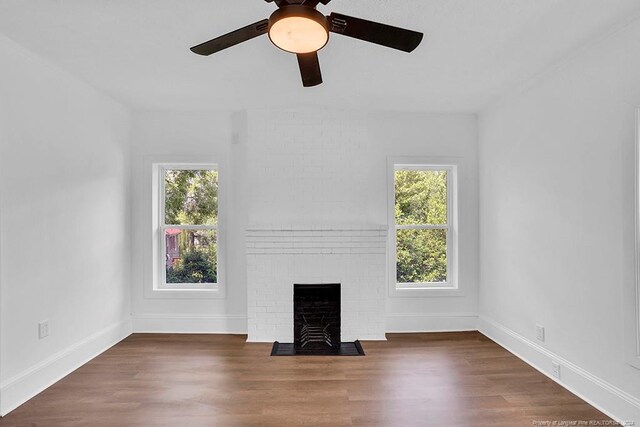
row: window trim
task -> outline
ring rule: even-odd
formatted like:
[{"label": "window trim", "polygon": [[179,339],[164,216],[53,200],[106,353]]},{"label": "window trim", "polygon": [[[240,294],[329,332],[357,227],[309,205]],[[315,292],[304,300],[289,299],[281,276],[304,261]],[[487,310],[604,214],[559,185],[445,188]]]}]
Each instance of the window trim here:
[{"label": "window trim", "polygon": [[[147,195],[146,199],[152,226],[147,229],[143,252],[144,258],[150,267],[144,268],[144,298],[149,299],[226,299],[226,200],[227,184],[224,164],[209,156],[147,156],[143,158],[144,167],[142,169],[148,180]],[[160,286],[161,270],[165,264],[159,258],[165,249],[159,250],[162,240],[159,235],[160,225],[160,202],[159,198],[164,196],[160,191],[161,168],[169,169],[173,168],[178,169],[201,169],[212,168],[218,170],[218,213],[217,236],[218,253],[217,266],[217,284],[211,285],[194,284],[198,286],[186,288],[182,285],[174,286]]]},{"label": "window trim", "polygon": [[[388,282],[389,296],[394,297],[436,296],[464,296],[458,280],[459,269],[458,232],[458,190],[461,161],[459,158],[411,157],[389,157],[387,166],[388,178],[387,216],[388,230]],[[395,170],[447,170],[447,226],[435,225],[398,226],[395,222]],[[405,228],[416,229],[438,229],[447,228],[447,281],[439,283],[415,283],[409,284],[396,282],[397,267],[396,262],[396,230]]]},{"label": "window trim", "polygon": [[635,158],[634,185],[634,245],[634,275],[633,280],[625,281],[629,283],[625,288],[625,308],[624,312],[625,320],[625,349],[626,359],[629,364],[634,367],[640,369],[640,108],[636,109],[635,151],[634,160]]}]

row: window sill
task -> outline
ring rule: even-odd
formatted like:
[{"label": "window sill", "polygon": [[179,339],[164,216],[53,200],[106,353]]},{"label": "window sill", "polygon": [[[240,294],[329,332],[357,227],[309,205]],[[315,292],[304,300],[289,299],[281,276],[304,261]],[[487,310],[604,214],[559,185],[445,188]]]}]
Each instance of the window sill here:
[{"label": "window sill", "polygon": [[389,296],[397,298],[408,297],[414,298],[417,297],[463,297],[467,294],[460,289],[461,288],[450,286],[440,286],[406,287],[401,287],[395,286],[389,289]]},{"label": "window sill", "polygon": [[224,299],[225,295],[222,288],[219,285],[214,287],[185,289],[169,288],[156,288],[147,293],[146,297],[150,299]]}]

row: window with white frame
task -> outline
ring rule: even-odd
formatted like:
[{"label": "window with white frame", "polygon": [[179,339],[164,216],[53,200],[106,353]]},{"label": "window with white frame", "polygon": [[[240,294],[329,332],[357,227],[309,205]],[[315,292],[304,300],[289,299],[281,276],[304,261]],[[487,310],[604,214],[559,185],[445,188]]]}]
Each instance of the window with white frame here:
[{"label": "window with white frame", "polygon": [[215,165],[161,165],[158,170],[159,184],[158,254],[160,258],[158,264],[159,289],[204,289],[217,287],[219,274],[218,263],[218,229],[219,225],[218,206],[218,171]]},{"label": "window with white frame", "polygon": [[454,288],[458,286],[455,279],[456,257],[455,202],[455,191],[456,165],[394,165],[392,212],[394,228],[391,238],[393,261],[391,266],[397,289],[442,288]]}]

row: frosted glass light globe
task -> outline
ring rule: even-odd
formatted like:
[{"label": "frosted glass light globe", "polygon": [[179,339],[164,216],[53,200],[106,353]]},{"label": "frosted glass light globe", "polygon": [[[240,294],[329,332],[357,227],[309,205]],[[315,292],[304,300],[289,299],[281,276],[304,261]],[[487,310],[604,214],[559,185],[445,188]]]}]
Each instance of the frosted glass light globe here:
[{"label": "frosted glass light globe", "polygon": [[298,54],[308,53],[317,51],[324,47],[328,41],[329,35],[327,27],[326,18],[319,12],[312,8],[301,6],[286,6],[276,11],[270,18],[269,37],[273,44],[285,51]]}]

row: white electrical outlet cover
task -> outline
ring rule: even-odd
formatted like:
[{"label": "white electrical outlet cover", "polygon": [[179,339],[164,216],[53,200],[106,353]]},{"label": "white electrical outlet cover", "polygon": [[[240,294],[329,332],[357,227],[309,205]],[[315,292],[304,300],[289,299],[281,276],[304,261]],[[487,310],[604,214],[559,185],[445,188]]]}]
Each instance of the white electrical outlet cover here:
[{"label": "white electrical outlet cover", "polygon": [[552,361],[552,372],[553,376],[559,379],[560,379],[561,373],[561,367],[559,363],[558,362]]},{"label": "white electrical outlet cover", "polygon": [[39,339],[43,339],[49,335],[49,324],[48,320],[46,320],[39,323],[38,324],[38,335]]}]

